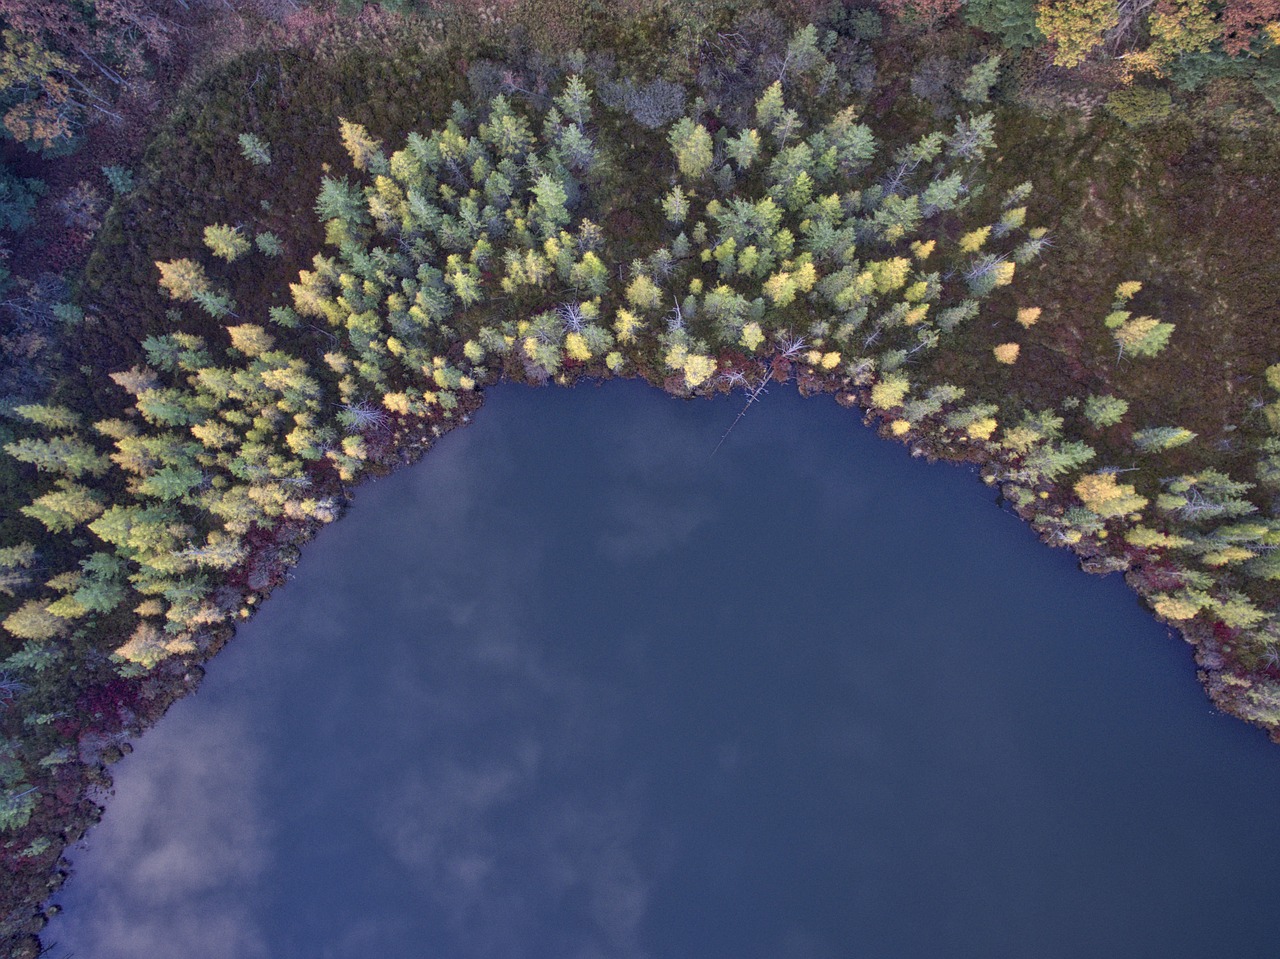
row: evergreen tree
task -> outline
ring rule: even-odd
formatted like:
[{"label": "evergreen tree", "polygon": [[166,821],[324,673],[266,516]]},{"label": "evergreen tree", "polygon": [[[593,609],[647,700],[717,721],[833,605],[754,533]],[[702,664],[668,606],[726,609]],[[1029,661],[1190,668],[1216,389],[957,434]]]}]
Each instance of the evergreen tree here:
[{"label": "evergreen tree", "polygon": [[354,166],[359,170],[379,174],[388,172],[388,164],[379,142],[370,136],[362,125],[349,121],[344,118],[339,118],[340,133],[343,145],[351,157]]},{"label": "evergreen tree", "polygon": [[704,126],[687,117],[683,117],[674,124],[668,136],[668,141],[675,156],[680,173],[689,180],[697,180],[703,177],[710,168],[713,158],[713,142],[710,134]]},{"label": "evergreen tree", "polygon": [[238,139],[242,154],[249,162],[257,166],[265,166],[271,163],[271,157],[269,144],[254,134],[250,133],[240,133]]},{"label": "evergreen tree", "polygon": [[204,240],[206,245],[214,255],[230,263],[249,251],[251,247],[249,241],[242,233],[239,227],[234,227],[224,224],[214,224],[206,227],[204,231]]},{"label": "evergreen tree", "polygon": [[1097,428],[1104,428],[1119,423],[1127,411],[1129,404],[1124,400],[1112,395],[1091,395],[1085,400],[1083,411],[1086,418]]},{"label": "evergreen tree", "polygon": [[1134,431],[1132,439],[1139,450],[1146,453],[1161,452],[1186,444],[1196,437],[1196,433],[1181,427],[1171,426],[1155,427]]},{"label": "evergreen tree", "polygon": [[180,301],[191,301],[197,294],[207,291],[210,285],[203,269],[200,264],[192,260],[184,258],[167,262],[157,261],[156,265],[160,272],[160,286],[166,290],[172,299]]}]

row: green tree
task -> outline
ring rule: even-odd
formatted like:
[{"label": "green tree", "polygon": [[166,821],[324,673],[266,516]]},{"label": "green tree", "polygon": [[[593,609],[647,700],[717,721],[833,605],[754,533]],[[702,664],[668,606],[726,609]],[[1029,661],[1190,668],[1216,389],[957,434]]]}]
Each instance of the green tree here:
[{"label": "green tree", "polygon": [[760,153],[761,145],[759,134],[753,129],[744,129],[735,136],[727,140],[725,146],[727,153],[741,171],[751,167]]},{"label": "green tree", "polygon": [[185,258],[171,261],[155,261],[160,273],[159,285],[169,294],[170,298],[181,302],[192,300],[197,294],[208,290],[210,285],[203,268],[199,263],[190,259]]},{"label": "green tree", "polygon": [[1038,45],[1044,41],[1044,36],[1036,26],[1037,16],[1037,0],[968,0],[963,9],[966,21],[977,28],[998,37],[1004,46],[1015,52]]},{"label": "green tree", "polygon": [[1134,431],[1132,439],[1139,450],[1145,453],[1162,452],[1186,444],[1196,437],[1196,433],[1181,427],[1172,426],[1155,427]]},{"label": "green tree", "polygon": [[61,636],[70,625],[66,620],[49,612],[47,602],[33,599],[25,602],[2,622],[4,627],[15,638],[36,641],[45,641]]},{"label": "green tree", "polygon": [[47,439],[25,438],[7,444],[4,449],[17,460],[33,465],[39,470],[67,477],[73,480],[85,475],[100,476],[107,472],[110,462],[89,444],[77,436],[65,435]]},{"label": "green tree", "polygon": [[[255,238],[255,244],[260,252],[268,256],[277,257],[281,255],[283,251],[283,245],[281,239],[274,233],[269,231],[265,231],[258,234]],[[281,309],[277,307],[272,309]]]},{"label": "green tree", "polygon": [[988,103],[990,96],[990,91],[999,79],[1001,60],[999,54],[982,60],[972,68],[961,87],[960,96],[963,101],[976,104]]},{"label": "green tree", "polygon": [[250,241],[244,236],[239,227],[234,227],[224,224],[214,224],[204,228],[204,242],[214,255],[230,263],[246,253],[251,249]]},{"label": "green tree", "polygon": [[1105,428],[1119,423],[1127,411],[1129,406],[1128,402],[1112,395],[1091,395],[1084,401],[1083,412],[1086,418],[1097,428]]},{"label": "green tree", "polygon": [[682,117],[672,127],[668,136],[668,141],[675,156],[678,168],[682,175],[691,180],[697,180],[704,176],[711,166],[714,154],[713,143],[710,133],[704,126],[687,117]]},{"label": "green tree", "polygon": [[105,497],[102,493],[63,477],[58,481],[54,489],[38,497],[29,505],[22,508],[24,514],[38,520],[52,533],[61,533],[69,531],[97,517],[104,509]]},{"label": "green tree", "polygon": [[343,145],[352,159],[353,164],[358,170],[381,174],[388,172],[388,163],[379,141],[370,136],[364,126],[339,117],[340,133]]},{"label": "green tree", "polygon": [[270,151],[270,146],[266,141],[254,134],[248,132],[239,134],[238,139],[242,154],[246,160],[257,166],[265,166],[270,164],[272,159]]}]

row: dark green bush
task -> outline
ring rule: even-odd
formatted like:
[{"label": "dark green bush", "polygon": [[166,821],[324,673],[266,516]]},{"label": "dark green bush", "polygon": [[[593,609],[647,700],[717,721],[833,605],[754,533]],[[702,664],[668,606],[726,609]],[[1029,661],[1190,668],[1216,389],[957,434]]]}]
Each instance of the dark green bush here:
[{"label": "dark green bush", "polygon": [[1169,93],[1162,89],[1142,87],[1128,87],[1114,92],[1108,96],[1106,103],[1108,110],[1119,119],[1131,127],[1138,127],[1163,121],[1168,117],[1172,109],[1172,100]]}]

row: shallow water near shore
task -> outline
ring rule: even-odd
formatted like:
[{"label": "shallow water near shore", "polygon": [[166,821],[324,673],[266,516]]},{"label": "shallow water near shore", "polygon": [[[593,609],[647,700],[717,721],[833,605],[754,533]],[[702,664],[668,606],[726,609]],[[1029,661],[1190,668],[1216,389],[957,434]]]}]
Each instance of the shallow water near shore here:
[{"label": "shallow water near shore", "polygon": [[214,661],[199,694],[176,705],[118,766],[104,822],[90,832],[44,941],[79,959],[270,957],[768,957],[1272,958],[1280,938],[1280,750],[1257,731],[1213,711],[1195,679],[1190,650],[1149,617],[1119,578],[1080,574],[1068,552],[1047,550],[969,469],[927,464],[861,426],[857,414],[776,386],[713,452],[742,397],[683,403],[634,382],[568,390],[495,387],[471,427],[448,434],[423,462],[358,490],[351,513],[307,548],[295,575]]}]

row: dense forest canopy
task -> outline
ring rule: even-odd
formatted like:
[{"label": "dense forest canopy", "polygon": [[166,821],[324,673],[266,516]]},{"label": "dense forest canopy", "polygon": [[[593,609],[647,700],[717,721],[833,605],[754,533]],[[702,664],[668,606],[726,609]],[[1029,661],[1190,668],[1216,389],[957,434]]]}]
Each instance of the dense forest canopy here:
[{"label": "dense forest canopy", "polygon": [[476,410],[484,387],[500,379],[569,385],[584,377],[637,376],[680,396],[740,390],[747,408],[775,381],[833,395],[924,455],[971,461],[1047,542],[1076,549],[1091,570],[1123,572],[1157,615],[1185,631],[1216,703],[1274,731],[1280,724],[1280,625],[1275,620],[1280,472],[1280,344],[1272,332],[1280,218],[1268,202],[1276,173],[1280,6],[1267,0],[761,2],[706,0],[684,3],[386,3],[357,10],[264,1],[221,7],[147,0],[52,4],[0,0],[5,166],[0,175],[4,358],[0,371],[5,510],[0,520],[0,829],[14,881],[3,932],[22,953],[65,845],[95,813],[86,791],[137,732],[198,679],[198,667],[273,589],[314,529],[339,517],[355,481],[417,455]]}]

